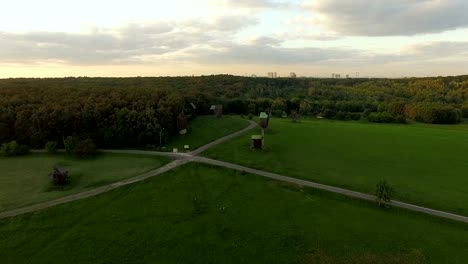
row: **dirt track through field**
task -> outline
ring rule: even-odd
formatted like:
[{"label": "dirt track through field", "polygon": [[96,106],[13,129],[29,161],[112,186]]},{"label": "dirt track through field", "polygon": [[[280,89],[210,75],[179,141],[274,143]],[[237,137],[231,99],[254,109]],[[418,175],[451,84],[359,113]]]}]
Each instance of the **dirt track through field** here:
[{"label": "dirt track through field", "polygon": [[[240,165],[198,156],[196,156],[207,149],[238,136],[258,126],[255,122],[249,121],[249,126],[241,130],[209,143],[189,153],[178,153],[132,150],[102,150],[103,152],[112,153],[140,154],[145,155],[157,155],[175,158],[175,160],[159,168],[138,176],[120,181],[104,186],[83,192],[67,196],[57,199],[25,207],[14,209],[0,213],[0,219],[19,215],[45,209],[57,205],[86,198],[107,192],[122,186],[142,181],[147,179],[164,173],[189,162],[198,162],[246,172],[257,175],[302,186],[310,187],[370,201],[376,201],[376,197],[372,195],[304,180],[246,167]],[[468,217],[451,213],[393,200],[389,203],[393,206],[452,220],[468,223]]]}]

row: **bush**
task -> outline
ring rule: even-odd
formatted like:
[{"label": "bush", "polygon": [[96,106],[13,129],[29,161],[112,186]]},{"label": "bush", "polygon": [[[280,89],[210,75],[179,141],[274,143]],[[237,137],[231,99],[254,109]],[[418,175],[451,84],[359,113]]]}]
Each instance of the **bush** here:
[{"label": "bush", "polygon": [[359,113],[349,113],[349,115],[350,119],[356,121],[361,119],[361,114]]},{"label": "bush", "polygon": [[19,156],[28,154],[30,151],[30,150],[29,146],[25,145],[19,145],[19,147],[16,154],[17,155]]},{"label": "bush", "polygon": [[336,114],[336,111],[329,109],[325,109],[322,114],[322,117],[329,119],[334,118]]},{"label": "bush", "polygon": [[378,123],[393,123],[395,122],[395,118],[390,114],[386,112],[381,112],[383,113],[371,113],[367,118],[367,119],[369,122]]},{"label": "bush", "polygon": [[77,144],[77,138],[70,136],[68,136],[68,137],[64,139],[64,144],[65,150],[67,155],[73,155],[75,149]]},{"label": "bush", "polygon": [[7,157],[12,156],[16,156],[25,155],[29,153],[29,147],[26,145],[20,145],[15,141],[10,141],[12,142],[2,144],[0,148],[0,152],[2,156],[6,156]]},{"label": "bush", "polygon": [[461,110],[462,112],[462,117],[467,118],[468,118],[468,105],[463,105]]},{"label": "bush", "polygon": [[407,122],[407,121],[405,117],[406,116],[401,115],[397,115],[395,119],[395,122],[401,124],[406,124]]},{"label": "bush", "polygon": [[252,120],[253,116],[253,114],[251,113],[248,114],[248,119],[251,120]]},{"label": "bush", "polygon": [[97,152],[97,148],[93,141],[91,139],[79,140],[78,138],[69,136],[64,141],[65,148],[67,155],[74,156],[78,158],[85,158],[90,157],[96,154]]},{"label": "bush", "polygon": [[50,141],[46,143],[45,148],[47,152],[47,153],[51,154],[55,154],[57,151],[57,144],[58,146],[57,142],[53,141]]},{"label": "bush", "polygon": [[91,157],[97,153],[97,148],[96,146],[91,139],[86,139],[84,140],[78,141],[74,148],[73,153],[76,157],[81,158]]},{"label": "bush", "polygon": [[367,117],[366,118],[372,113],[372,110],[370,109],[365,109],[365,111],[363,113],[363,117]]},{"label": "bush", "polygon": [[274,110],[273,112],[273,116],[278,117],[282,117],[283,115],[283,111],[279,110]]},{"label": "bush", "polygon": [[380,206],[383,204],[388,203],[390,202],[394,192],[394,189],[390,186],[386,180],[382,179],[381,179],[376,186],[376,190],[375,195],[379,205]]},{"label": "bush", "polygon": [[341,120],[346,120],[350,119],[348,113],[340,111],[338,111],[335,116],[336,119]]},{"label": "bush", "polygon": [[453,124],[460,123],[462,115],[462,110],[454,108],[453,106],[441,104],[414,104],[406,107],[406,113],[408,117],[415,120],[419,122],[434,124]]},{"label": "bush", "polygon": [[0,151],[2,155],[3,156],[7,156],[5,157],[12,156],[16,156],[16,154],[18,150],[19,146],[16,141],[10,141],[12,142],[2,144],[1,149],[0,147]]}]

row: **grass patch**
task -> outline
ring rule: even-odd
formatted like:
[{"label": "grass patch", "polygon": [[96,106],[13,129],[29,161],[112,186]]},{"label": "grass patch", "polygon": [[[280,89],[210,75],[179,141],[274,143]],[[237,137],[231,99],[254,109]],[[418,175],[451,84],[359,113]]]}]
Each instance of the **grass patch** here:
[{"label": "grass patch", "polygon": [[[127,178],[138,175],[150,170],[161,166],[169,161],[167,158],[150,156],[119,154],[100,154],[96,158],[88,159],[75,159],[60,155],[35,154],[21,157],[0,158],[0,211],[3,211],[60,197],[73,193],[80,192],[92,187],[96,187]],[[63,187],[58,187],[54,186],[50,177],[48,174],[52,171],[54,164],[68,169],[71,177],[70,185]]]},{"label": "grass patch", "polygon": [[117,189],[105,194],[41,211],[9,219],[0,220],[0,262],[5,263],[92,263],[263,263],[464,263],[468,255],[468,226],[463,224],[398,209],[382,210],[374,204],[308,188],[292,188],[279,182],[248,174],[199,164],[188,164],[165,174],[139,183]]},{"label": "grass patch", "polygon": [[235,116],[224,116],[221,118],[217,118],[213,116],[199,116],[190,122],[188,128],[188,133],[184,135],[178,135],[167,144],[165,146],[168,151],[172,151],[172,148],[177,148],[182,152],[184,145],[189,145],[191,150],[193,150],[204,145],[220,138],[238,131],[248,126],[249,124],[246,120]]},{"label": "grass patch", "polygon": [[356,122],[346,122],[323,120],[304,120],[300,123],[293,123],[289,120],[281,119],[272,119],[265,138],[266,150],[253,152],[250,148],[250,135],[257,132],[248,133],[227,143],[208,150],[203,154],[209,157],[286,175],[369,193],[374,193],[377,182],[382,178],[387,180],[395,189],[394,198],[426,206],[468,215],[468,177],[466,177],[468,165],[466,154],[468,147],[467,125],[457,125],[452,126],[367,124]]}]

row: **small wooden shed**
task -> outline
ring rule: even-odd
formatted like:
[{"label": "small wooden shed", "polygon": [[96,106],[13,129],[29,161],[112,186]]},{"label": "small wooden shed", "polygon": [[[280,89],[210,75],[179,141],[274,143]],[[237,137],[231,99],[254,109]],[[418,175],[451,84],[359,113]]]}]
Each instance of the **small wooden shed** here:
[{"label": "small wooden shed", "polygon": [[252,144],[252,148],[257,149],[262,149],[263,147],[263,137],[260,135],[252,135],[251,138]]},{"label": "small wooden shed", "polygon": [[63,168],[59,168],[55,167],[53,172],[49,174],[51,176],[54,183],[54,185],[63,186],[67,185],[69,182],[69,177],[68,170],[67,170]]}]

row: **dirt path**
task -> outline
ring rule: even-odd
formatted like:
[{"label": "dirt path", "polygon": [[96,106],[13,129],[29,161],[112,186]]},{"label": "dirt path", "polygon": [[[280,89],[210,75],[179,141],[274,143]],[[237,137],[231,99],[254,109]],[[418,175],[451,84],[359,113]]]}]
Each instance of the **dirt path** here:
[{"label": "dirt path", "polygon": [[[241,130],[209,143],[189,153],[177,153],[152,151],[132,150],[100,150],[101,152],[110,153],[116,153],[150,155],[156,155],[174,158],[177,159],[157,169],[148,172],[141,175],[123,180],[107,185],[86,191],[70,195],[53,200],[40,203],[29,206],[14,209],[2,212],[0,212],[0,219],[11,217],[44,209],[61,204],[78,200],[98,195],[110,191],[119,187],[145,180],[151,177],[159,175],[191,161],[193,156],[209,148],[228,140],[252,129],[258,125],[254,122],[249,120],[249,126]],[[35,150],[34,153],[42,153],[46,150]]]},{"label": "dirt path", "polygon": [[[243,171],[265,177],[298,185],[310,187],[370,201],[375,201],[376,197],[372,195],[336,187],[285,176],[269,172],[246,167],[236,164],[221,161],[198,156],[197,155],[205,150],[242,134],[258,126],[255,122],[249,121],[250,125],[246,128],[207,144],[189,153],[177,153],[149,151],[131,150],[103,150],[103,152],[114,153],[120,153],[150,155],[158,155],[170,157],[177,159],[170,163],[142,175],[127,179],[94,189],[80,193],[71,195],[54,200],[26,207],[11,210],[0,213],[0,219],[40,210],[61,204],[82,199],[104,193],[117,188],[123,186],[144,180],[161,174],[189,162],[196,162],[214,165],[236,170]],[[389,203],[393,206],[448,219],[468,223],[468,217],[406,203],[393,200]]]},{"label": "dirt path", "polygon": [[[197,156],[191,158],[192,161],[214,165],[236,170],[243,171],[269,178],[294,184],[302,186],[305,186],[328,191],[356,198],[372,201],[376,201],[376,197],[372,195],[341,188],[308,181],[281,175],[264,171],[246,167],[239,165]],[[468,217],[447,212],[441,211],[393,200],[389,204],[394,207],[398,207],[431,215],[458,221],[468,223]]]},{"label": "dirt path", "polygon": [[141,181],[156,176],[173,169],[190,161],[186,159],[178,159],[159,168],[138,176],[120,181],[107,185],[93,189],[83,192],[66,196],[61,198],[24,207],[2,212],[0,214],[0,219],[19,215],[45,209],[53,206],[82,199],[86,198],[110,191],[117,188],[130,184]]}]

